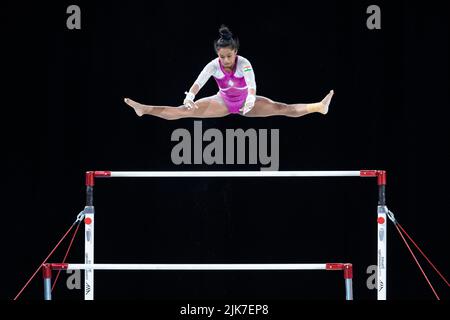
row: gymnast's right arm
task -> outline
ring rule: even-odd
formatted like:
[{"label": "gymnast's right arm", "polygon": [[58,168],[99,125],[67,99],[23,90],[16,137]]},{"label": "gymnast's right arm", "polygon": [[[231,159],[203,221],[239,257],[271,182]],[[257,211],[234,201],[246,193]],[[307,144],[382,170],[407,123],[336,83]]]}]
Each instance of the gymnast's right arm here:
[{"label": "gymnast's right arm", "polygon": [[189,109],[193,108],[193,107],[197,108],[197,107],[194,102],[195,95],[197,94],[211,76],[214,74],[216,66],[215,61],[213,60],[205,66],[194,83],[191,87],[189,91],[190,92],[185,92],[186,96],[186,97],[183,102],[183,106],[184,105]]}]

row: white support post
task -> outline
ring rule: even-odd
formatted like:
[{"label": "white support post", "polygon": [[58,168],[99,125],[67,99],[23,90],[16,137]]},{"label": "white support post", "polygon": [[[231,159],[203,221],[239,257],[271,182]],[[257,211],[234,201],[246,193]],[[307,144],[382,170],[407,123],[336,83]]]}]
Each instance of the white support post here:
[{"label": "white support post", "polygon": [[378,206],[378,213],[377,226],[378,224],[377,232],[378,230],[377,239],[378,239],[377,244],[378,259],[377,266],[377,300],[386,300],[387,292],[386,294],[387,278],[387,259],[386,255],[387,251],[387,210],[388,210],[386,206]]},{"label": "white support post", "polygon": [[[94,206],[86,206],[84,211],[85,215],[84,219],[85,225],[85,264],[89,265],[94,264],[94,222],[95,224],[94,215]],[[84,296],[85,300],[94,300],[94,269],[90,268],[86,268],[84,273],[85,277]]]},{"label": "white support post", "polygon": [[386,205],[386,171],[379,171],[379,174],[377,175],[378,185],[378,206],[377,213],[378,211],[377,226],[378,224],[377,232],[378,230],[377,239],[377,255],[378,259],[377,264],[377,300],[387,300],[387,217],[388,209]]}]

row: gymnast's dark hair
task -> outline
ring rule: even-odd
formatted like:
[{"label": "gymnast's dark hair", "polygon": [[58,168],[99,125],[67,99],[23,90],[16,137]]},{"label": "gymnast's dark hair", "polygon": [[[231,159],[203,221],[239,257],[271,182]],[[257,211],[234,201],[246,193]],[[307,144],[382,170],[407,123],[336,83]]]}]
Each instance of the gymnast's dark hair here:
[{"label": "gymnast's dark hair", "polygon": [[222,24],[219,30],[220,38],[218,39],[214,42],[214,46],[216,53],[217,53],[220,48],[230,48],[233,50],[238,50],[239,46],[239,40],[234,38],[232,33],[227,26],[226,26]]}]

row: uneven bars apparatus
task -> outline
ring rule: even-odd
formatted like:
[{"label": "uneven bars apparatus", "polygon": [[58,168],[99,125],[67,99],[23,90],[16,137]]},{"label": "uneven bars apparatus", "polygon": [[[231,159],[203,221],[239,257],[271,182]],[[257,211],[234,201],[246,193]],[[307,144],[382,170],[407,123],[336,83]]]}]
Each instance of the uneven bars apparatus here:
[{"label": "uneven bars apparatus", "polygon": [[235,177],[376,177],[378,185],[378,214],[377,223],[378,227],[377,242],[377,300],[386,300],[387,279],[386,274],[387,262],[386,257],[387,233],[387,210],[385,193],[386,185],[386,170],[359,170],[357,171],[182,171],[178,172],[168,171],[90,171],[86,172],[86,205],[84,209],[85,231],[85,264],[49,263],[43,265],[44,289],[44,296],[45,300],[51,300],[51,278],[52,270],[85,270],[85,300],[94,300],[94,270],[343,270],[344,274],[346,294],[346,300],[353,300],[352,283],[352,265],[348,263],[295,264],[94,264],[94,219],[93,190],[95,178],[107,178],[124,177],[149,178],[172,177],[176,178],[189,177],[224,177],[228,178]]}]

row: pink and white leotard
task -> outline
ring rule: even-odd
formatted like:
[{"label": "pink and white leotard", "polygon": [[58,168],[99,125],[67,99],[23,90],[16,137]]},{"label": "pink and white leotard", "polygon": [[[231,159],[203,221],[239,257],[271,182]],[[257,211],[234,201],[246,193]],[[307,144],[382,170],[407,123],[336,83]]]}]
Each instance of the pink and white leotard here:
[{"label": "pink and white leotard", "polygon": [[245,58],[238,55],[232,71],[230,72],[225,71],[221,63],[219,58],[214,59],[205,66],[195,82],[201,89],[209,78],[213,76],[219,88],[218,94],[222,97],[230,113],[239,113],[239,109],[243,106],[248,94],[249,89],[256,89],[255,76],[250,62]]}]

